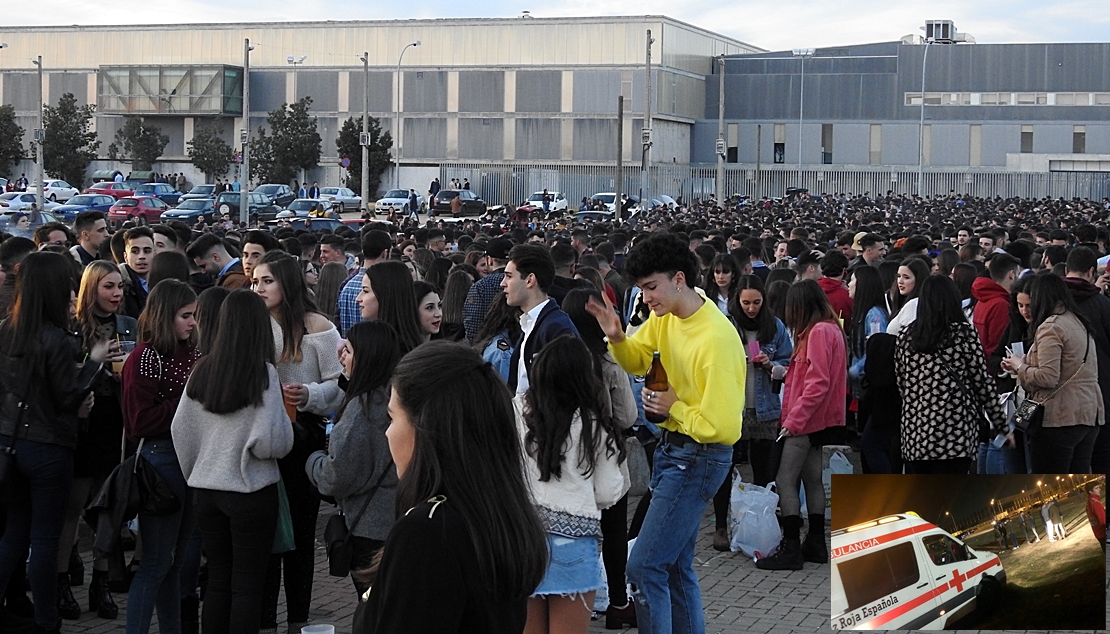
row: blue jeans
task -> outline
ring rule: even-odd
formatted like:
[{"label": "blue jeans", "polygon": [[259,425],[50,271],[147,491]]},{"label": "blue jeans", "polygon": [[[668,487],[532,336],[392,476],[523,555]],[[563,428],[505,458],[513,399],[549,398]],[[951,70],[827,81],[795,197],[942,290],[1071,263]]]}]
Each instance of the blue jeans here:
[{"label": "blue jeans", "polygon": [[651,481],[652,498],[641,530],[628,560],[627,577],[636,589],[634,593],[640,634],[683,633],[700,633],[705,631],[703,610],[698,579],[693,566],[696,537],[705,508],[724,480],[732,463],[732,447],[722,444],[678,446],[662,441],[656,450]]},{"label": "blue jeans", "polygon": [[141,455],[158,473],[181,502],[179,511],[171,515],[155,517],[140,512],[138,516],[143,548],[140,566],[132,582],[128,596],[126,634],[144,634],[149,631],[154,609],[158,611],[159,631],[165,634],[179,634],[181,630],[180,618],[181,584],[180,569],[187,556],[188,547],[195,525],[192,493],[185,481],[171,440],[145,441]]},{"label": "blue jeans", "polygon": [[[35,605],[35,623],[41,628],[48,630],[58,627],[60,621],[57,611],[57,571],[58,545],[70,493],[73,469],[73,450],[63,446],[20,439],[16,444],[15,464],[8,476],[11,480],[6,486],[13,498],[7,502],[7,522],[0,544],[0,596],[3,596],[12,573],[26,555],[28,544],[31,548],[28,576]],[[0,435],[0,446],[7,447],[12,442],[10,437]]]}]

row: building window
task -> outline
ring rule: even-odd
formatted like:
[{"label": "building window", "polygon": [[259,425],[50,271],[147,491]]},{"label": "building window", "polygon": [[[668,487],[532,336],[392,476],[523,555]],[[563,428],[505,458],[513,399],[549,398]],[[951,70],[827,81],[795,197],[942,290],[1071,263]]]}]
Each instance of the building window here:
[{"label": "building window", "polygon": [[870,124],[869,147],[869,163],[872,165],[882,165],[882,124]]},{"label": "building window", "polygon": [[982,125],[976,124],[970,125],[969,144],[969,164],[972,166],[982,166]]},{"label": "building window", "polygon": [[1021,125],[1020,152],[1023,153],[1033,153],[1033,125]]},{"label": "building window", "polygon": [[821,129],[822,161],[823,164],[832,164],[833,148],[833,124],[822,124]]},{"label": "building window", "polygon": [[1086,153],[1085,132],[1085,126],[1079,125],[1073,127],[1073,134],[1072,153],[1078,154],[1082,154]]},{"label": "building window", "polygon": [[785,163],[785,124],[774,124],[773,160],[775,164],[781,164]]}]

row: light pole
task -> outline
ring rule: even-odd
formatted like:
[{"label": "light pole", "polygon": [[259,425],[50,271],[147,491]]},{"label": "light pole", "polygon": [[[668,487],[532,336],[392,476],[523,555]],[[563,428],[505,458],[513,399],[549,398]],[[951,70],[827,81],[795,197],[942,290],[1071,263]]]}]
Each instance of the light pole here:
[{"label": "light pole", "polygon": [[396,77],[396,89],[395,93],[396,111],[394,135],[395,147],[394,155],[395,159],[394,184],[394,189],[399,189],[399,174],[400,160],[402,148],[401,143],[401,110],[402,106],[401,97],[402,76],[401,75],[401,65],[404,53],[408,48],[418,46],[422,43],[418,39],[406,45],[402,50],[398,59]]},{"label": "light pole", "polygon": [[44,155],[43,145],[45,140],[43,90],[43,78],[42,55],[30,61],[37,66],[38,74],[38,127],[35,132],[36,146],[36,167],[35,171],[36,191],[36,208],[40,213],[43,209],[43,189],[44,171],[43,167]]},{"label": "light pole", "polygon": [[[652,137],[652,82],[651,59],[651,46],[655,41],[651,35],[651,31],[647,29],[646,38],[646,67],[644,100],[645,106],[644,127],[642,131],[642,158],[640,200],[641,209],[650,209],[650,180]],[[615,201],[615,205],[620,205],[620,201]]]},{"label": "light pole", "polygon": [[920,119],[919,122],[919,153],[918,176],[918,197],[923,199],[923,171],[924,149],[923,144],[924,136],[923,132],[924,128],[925,84],[925,78],[927,58],[930,45],[934,42],[933,37],[926,40],[923,57],[921,87]]},{"label": "light pole", "polygon": [[293,103],[297,102],[297,67],[305,62],[308,56],[304,55],[295,58],[292,54],[287,57],[287,63],[293,66]]},{"label": "light pole", "polygon": [[239,214],[241,223],[249,223],[250,162],[250,124],[249,117],[250,113],[249,92],[249,55],[252,48],[249,39],[244,39],[243,60],[243,100],[242,105],[243,127],[240,133],[242,164],[240,179]]},{"label": "light pole", "polygon": [[360,134],[361,158],[360,190],[363,208],[368,209],[369,192],[367,191],[369,186],[369,169],[368,162],[369,146],[368,111],[369,91],[368,86],[369,80],[368,67],[369,53],[365,51],[361,59],[364,65],[364,85],[362,127],[362,134]]},{"label": "light pole", "polygon": [[725,105],[724,91],[725,87],[725,57],[722,53],[718,58],[719,87],[718,104],[718,136],[716,144],[717,159],[716,188],[717,204],[724,209],[724,166],[725,154],[727,150],[724,137],[725,129],[724,119]]},{"label": "light pole", "polygon": [[804,60],[814,55],[815,49],[811,48],[804,48],[802,49],[793,49],[793,55],[800,59],[800,85],[799,108],[798,150],[798,187],[802,187],[803,178],[802,165],[802,128],[804,116]]}]

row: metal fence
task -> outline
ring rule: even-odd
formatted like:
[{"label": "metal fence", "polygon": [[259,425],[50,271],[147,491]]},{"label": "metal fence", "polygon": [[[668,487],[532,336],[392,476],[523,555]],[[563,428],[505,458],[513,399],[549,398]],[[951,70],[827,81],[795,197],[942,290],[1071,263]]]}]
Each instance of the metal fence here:
[{"label": "metal fence", "polygon": [[[469,180],[473,189],[490,204],[517,205],[533,193],[545,189],[564,193],[572,208],[584,197],[615,190],[616,167],[612,165],[578,165],[530,163],[497,164],[445,163],[440,165],[440,181],[446,183],[453,178]],[[812,193],[884,193],[888,191],[914,193],[918,192],[918,172],[890,170],[839,170],[803,169],[800,179],[798,169],[784,166],[765,166],[758,171],[754,165],[732,165],[725,167],[725,194],[730,195],[779,197],[790,187],[805,187]],[[1086,198],[1097,200],[1110,196],[1110,172],[1052,172],[1042,173],[987,171],[924,171],[922,192],[927,195],[955,193],[981,197]],[[662,194],[687,199],[708,197],[716,191],[716,168],[684,165],[660,165],[652,168],[650,191],[653,197]],[[638,194],[641,188],[641,174],[638,164],[623,168],[622,192]]]}]

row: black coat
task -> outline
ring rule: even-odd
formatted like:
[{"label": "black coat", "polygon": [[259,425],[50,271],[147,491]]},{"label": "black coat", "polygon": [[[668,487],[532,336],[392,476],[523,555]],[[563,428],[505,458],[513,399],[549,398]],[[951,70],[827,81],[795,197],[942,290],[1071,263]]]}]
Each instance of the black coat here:
[{"label": "black coat", "polygon": [[124,314],[133,318],[138,319],[142,311],[145,307],[148,291],[144,289],[142,280],[136,273],[125,264],[119,265],[124,277]]}]

